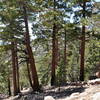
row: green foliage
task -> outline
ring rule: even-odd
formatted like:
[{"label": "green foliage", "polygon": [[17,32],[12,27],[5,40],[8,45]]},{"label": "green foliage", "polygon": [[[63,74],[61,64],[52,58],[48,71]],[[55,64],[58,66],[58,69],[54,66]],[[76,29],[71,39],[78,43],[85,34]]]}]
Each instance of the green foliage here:
[{"label": "green foliage", "polygon": [[[43,85],[48,85],[50,81],[50,76],[51,76],[50,72],[51,68],[51,53],[50,52],[46,53],[47,52],[42,51],[39,56],[37,55],[36,54],[37,58],[36,59],[37,63],[36,64],[38,68],[37,71],[38,69],[39,80],[40,78],[40,83]],[[41,53],[45,52],[44,53],[44,54]],[[40,57],[40,55],[41,55],[41,56]]]},{"label": "green foliage", "polygon": [[64,63],[63,58],[58,65],[57,68],[57,72],[56,83],[58,86],[63,85],[65,85],[67,81],[67,66],[64,65]]},{"label": "green foliage", "polygon": [[98,64],[100,60],[99,61],[100,55],[100,40],[96,39],[97,38],[92,38],[87,45],[89,47],[85,50],[87,51],[86,54],[87,55],[86,58],[86,71],[87,75],[89,72],[91,76],[94,72],[98,71],[97,70],[96,65]]},{"label": "green foliage", "polygon": [[20,75],[20,85],[21,89],[26,88],[28,88],[30,86],[28,77],[28,73],[27,68],[25,64],[22,64],[20,67],[19,71]]},{"label": "green foliage", "polygon": [[8,93],[8,76],[10,75],[10,71],[11,73],[9,66],[10,68],[10,63],[8,59],[9,57],[10,56],[5,54],[7,53],[5,51],[1,51],[3,52],[0,52],[0,58],[1,56],[0,61],[0,93]]},{"label": "green foliage", "polygon": [[68,47],[69,47],[68,52],[68,65],[67,69],[68,67],[67,72],[67,76],[68,74],[67,79],[70,81],[78,81],[79,79],[79,50],[80,52],[79,48],[79,44],[78,46],[79,42],[80,41],[74,41],[70,43]]},{"label": "green foliage", "polygon": [[[26,64],[26,59],[27,55],[25,53],[25,44],[24,37],[25,27],[23,24],[23,8],[22,10],[23,5],[26,6],[29,21],[32,25],[32,33],[31,35],[32,39],[31,43],[35,57],[39,79],[42,85],[46,85],[50,84],[52,55],[52,37],[53,25],[56,24],[57,28],[57,33],[54,33],[57,35],[59,47],[59,59],[56,74],[57,75],[56,79],[57,85],[62,85],[66,83],[66,81],[78,81],[79,79],[80,65],[79,60],[80,62],[80,41],[82,33],[81,30],[81,26],[84,25],[86,26],[86,38],[85,59],[85,75],[88,80],[88,76],[94,72],[96,68],[96,64],[100,62],[100,27],[100,22],[99,24],[100,18],[100,14],[98,13],[99,5],[99,3],[97,7],[96,6],[97,12],[94,12],[93,9],[94,3],[93,3],[89,0],[87,0],[85,13],[87,18],[83,18],[83,13],[82,4],[84,0],[56,0],[55,6],[56,6],[54,9],[54,0],[1,0],[0,3],[0,56],[0,93],[7,93],[8,89],[7,82],[8,76],[11,76],[11,57],[10,53],[11,45],[10,45],[12,41],[17,41],[18,47],[18,53],[20,79],[20,84],[21,88],[28,87],[29,87],[29,84],[27,68],[25,62]],[[67,63],[68,64],[64,65],[64,41],[65,37],[64,34],[66,30],[67,52]],[[93,10],[93,14],[92,13]]]}]

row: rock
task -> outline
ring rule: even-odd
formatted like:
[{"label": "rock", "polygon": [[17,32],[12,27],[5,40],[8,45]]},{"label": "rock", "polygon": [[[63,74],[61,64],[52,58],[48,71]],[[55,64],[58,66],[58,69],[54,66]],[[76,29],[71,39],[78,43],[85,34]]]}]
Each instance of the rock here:
[{"label": "rock", "polygon": [[24,90],[21,90],[22,95],[26,95],[30,93],[32,93],[33,89],[31,88],[27,88],[26,90],[22,89]]},{"label": "rock", "polygon": [[93,100],[100,100],[100,92],[96,93],[93,95]]},{"label": "rock", "polygon": [[0,100],[4,98],[7,98],[8,96],[9,95],[3,94],[0,93]]},{"label": "rock", "polygon": [[56,100],[51,96],[47,96],[43,98],[45,99],[43,100]]},{"label": "rock", "polygon": [[93,85],[98,84],[100,84],[100,78],[98,78],[94,80],[89,80],[88,83],[89,84]]},{"label": "rock", "polygon": [[97,73],[96,71],[96,75],[99,79],[100,77],[100,71],[98,71]]},{"label": "rock", "polygon": [[79,92],[75,92],[77,93],[73,93],[72,92],[71,97],[77,97],[79,94]]},{"label": "rock", "polygon": [[72,93],[71,96],[68,97],[64,99],[60,99],[63,100],[76,100],[78,97],[80,93],[78,92],[74,93]]}]

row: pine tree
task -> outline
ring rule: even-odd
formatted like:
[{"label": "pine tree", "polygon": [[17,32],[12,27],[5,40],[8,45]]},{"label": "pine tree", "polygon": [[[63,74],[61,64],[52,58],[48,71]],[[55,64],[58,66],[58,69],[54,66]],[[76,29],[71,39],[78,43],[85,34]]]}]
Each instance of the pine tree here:
[{"label": "pine tree", "polygon": [[76,0],[77,2],[76,6],[74,4],[74,7],[78,7],[82,8],[80,10],[76,10],[75,15],[77,25],[81,20],[82,24],[82,29],[80,37],[81,41],[79,42],[81,42],[80,51],[80,81],[84,81],[84,76],[85,78],[84,73],[85,59],[85,49],[86,37],[87,29],[86,31],[86,26],[88,26],[88,20],[87,22],[86,18],[91,17],[92,12],[92,8],[93,8],[91,0],[88,1],[88,0],[85,1],[85,0],[80,1],[82,0]]},{"label": "pine tree", "polygon": [[28,19],[26,7],[27,6],[23,5],[23,9],[24,19],[26,32],[25,35],[25,39],[26,47],[28,54],[30,65],[32,73],[33,87],[34,92],[35,91],[38,91],[39,89],[39,83],[36,69],[35,62],[33,55],[31,46],[30,45],[30,40],[29,31],[28,26],[29,28],[28,23]]}]

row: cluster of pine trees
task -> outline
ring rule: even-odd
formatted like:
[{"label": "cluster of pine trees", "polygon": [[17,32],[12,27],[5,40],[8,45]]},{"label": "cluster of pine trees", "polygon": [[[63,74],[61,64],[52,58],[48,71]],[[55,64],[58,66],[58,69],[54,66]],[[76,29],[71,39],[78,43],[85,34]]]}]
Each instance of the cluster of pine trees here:
[{"label": "cluster of pine trees", "polygon": [[40,91],[40,84],[45,85],[49,84],[54,85],[64,85],[68,81],[84,81],[84,79],[88,79],[89,74],[93,74],[96,64],[100,62],[100,28],[99,30],[100,22],[99,20],[100,16],[100,11],[99,2],[97,3],[90,0],[1,0],[0,3],[0,92],[9,93],[10,96],[13,88],[13,95],[17,95],[21,90],[22,88],[31,86],[34,91]]}]

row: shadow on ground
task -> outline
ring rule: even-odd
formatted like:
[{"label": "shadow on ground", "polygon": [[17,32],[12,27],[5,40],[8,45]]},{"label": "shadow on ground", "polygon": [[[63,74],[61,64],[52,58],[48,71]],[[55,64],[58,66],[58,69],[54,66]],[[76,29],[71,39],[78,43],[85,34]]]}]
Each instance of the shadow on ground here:
[{"label": "shadow on ground", "polygon": [[[85,92],[83,91],[87,88],[80,86],[65,86],[63,87],[62,87],[58,88],[60,87],[55,87],[47,89],[43,92],[39,93],[35,93],[31,92],[33,93],[28,93],[23,95],[18,99],[17,97],[16,100],[44,100],[44,97],[47,96],[52,96],[56,99],[62,99],[66,97],[71,95],[72,94],[77,92],[80,93]],[[5,100],[4,97],[6,96],[1,95],[0,98],[1,96],[0,100]],[[11,100],[10,98],[9,100]]]},{"label": "shadow on ground", "polygon": [[48,91],[45,93],[43,94],[46,96],[52,96],[56,99],[60,98],[64,98],[71,95],[72,94],[77,92],[80,93],[85,92],[83,91],[87,88],[83,87],[67,87],[69,88],[65,89],[64,88],[57,91],[53,90],[54,91]]}]

